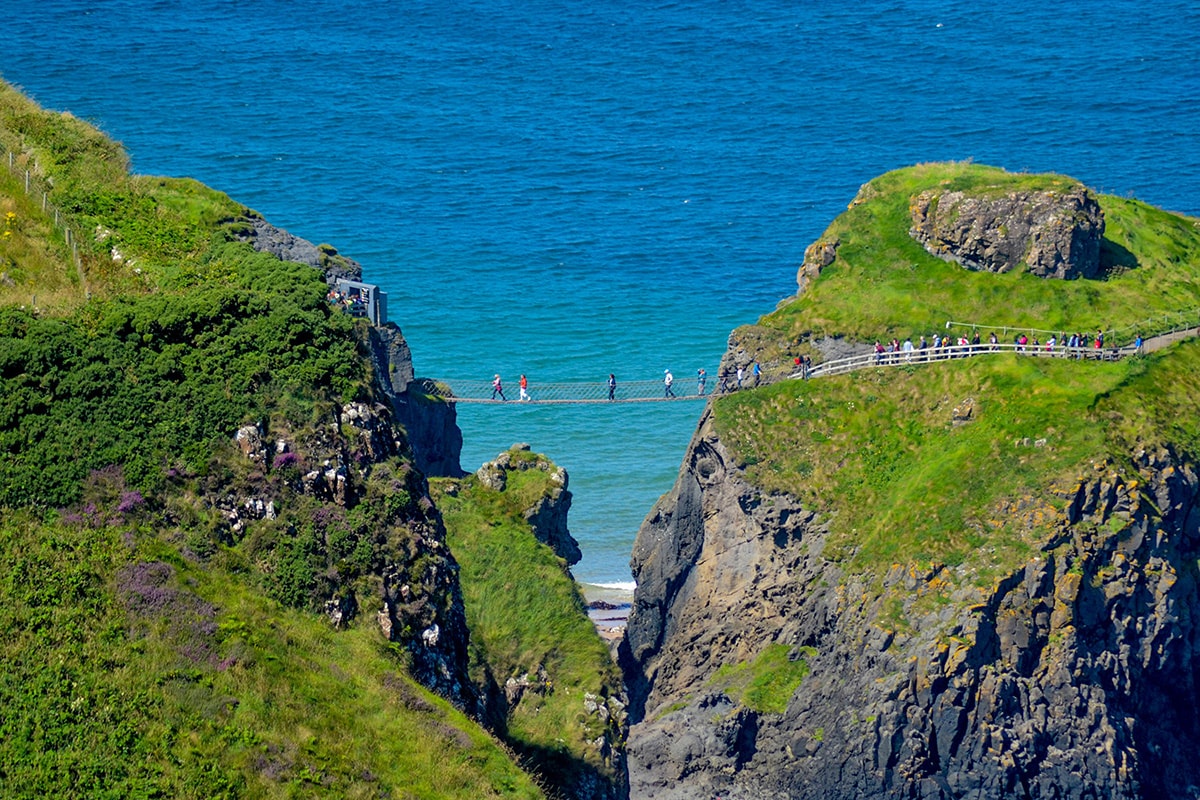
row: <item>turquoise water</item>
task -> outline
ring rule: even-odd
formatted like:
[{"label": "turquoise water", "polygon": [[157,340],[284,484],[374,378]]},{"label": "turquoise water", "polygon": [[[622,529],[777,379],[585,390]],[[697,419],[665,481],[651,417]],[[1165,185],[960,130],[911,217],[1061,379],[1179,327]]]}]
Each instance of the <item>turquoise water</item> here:
[{"label": "turquoise water", "polygon": [[[969,5],[940,0],[854,4],[688,0],[673,2],[316,2],[183,0],[20,0],[0,27],[0,73],[44,104],[91,120],[127,146],[138,172],[193,176],[230,194],[303,238],[332,244],[364,265],[366,279],[384,285],[422,375],[485,380],[495,373],[538,381],[653,379],[670,367],[685,387],[699,365],[713,374],[730,328],[753,321],[791,291],[803,252],[867,179],[889,169],[923,161],[971,158],[1011,169],[1066,172],[1097,188],[1191,213],[1200,212],[1200,12],[1191,2]],[[586,554],[574,573],[589,582],[626,582],[633,534],[655,499],[669,489],[702,406],[685,403],[612,407],[460,407],[468,470],[515,442],[527,442],[568,468],[576,498],[570,525]]]}]

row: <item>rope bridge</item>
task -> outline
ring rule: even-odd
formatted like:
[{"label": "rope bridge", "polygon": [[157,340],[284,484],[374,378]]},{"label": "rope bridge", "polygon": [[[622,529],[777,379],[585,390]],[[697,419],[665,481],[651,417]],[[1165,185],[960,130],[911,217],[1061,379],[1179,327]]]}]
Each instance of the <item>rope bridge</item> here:
[{"label": "rope bridge", "polygon": [[[1090,346],[1069,347],[1057,342],[1054,346],[1010,343],[951,344],[941,347],[879,353],[873,351],[819,363],[807,371],[789,369],[765,371],[759,382],[747,371],[740,388],[746,389],[783,380],[799,380],[843,374],[864,369],[910,366],[978,356],[1012,353],[1027,357],[1085,360],[1118,360],[1135,354],[1152,352],[1187,338],[1200,336],[1200,327],[1179,327],[1146,339],[1139,345],[1097,348]],[[711,373],[702,388],[695,377],[676,378],[668,395],[663,380],[619,381],[610,399],[608,381],[529,384],[527,400],[521,400],[518,385],[503,385],[503,400],[490,381],[466,380],[438,380],[429,382],[429,390],[448,401],[460,403],[581,404],[665,402],[706,399],[740,390],[735,375],[723,375],[714,380]]]},{"label": "rope bridge", "polygon": [[715,387],[711,381],[706,384],[704,395],[698,394],[698,384],[695,378],[687,381],[676,379],[672,387],[672,394],[668,397],[663,380],[619,381],[613,393],[613,399],[609,400],[609,388],[606,378],[595,382],[547,383],[529,383],[527,402],[520,400],[520,390],[516,384],[504,383],[503,388],[504,400],[494,395],[491,381],[451,380],[440,379],[435,382],[435,391],[447,400],[455,402],[480,403],[566,404],[652,402],[668,402],[682,400],[706,400]]}]

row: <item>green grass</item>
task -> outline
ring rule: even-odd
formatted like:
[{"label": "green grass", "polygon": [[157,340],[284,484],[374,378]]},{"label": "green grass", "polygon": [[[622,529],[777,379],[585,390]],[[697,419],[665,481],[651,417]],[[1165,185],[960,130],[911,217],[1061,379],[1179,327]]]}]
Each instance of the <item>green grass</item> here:
[{"label": "green grass", "polygon": [[[86,298],[51,222],[6,170],[0,170],[0,239],[0,461],[0,765],[5,797],[265,797],[530,798],[544,796],[504,747],[450,705],[412,682],[406,642],[385,642],[376,622],[385,571],[433,604],[453,600],[436,511],[424,495],[424,479],[397,457],[349,471],[358,501],[345,508],[301,494],[300,465],[334,451],[353,461],[361,454],[357,433],[328,425],[338,406],[355,399],[373,402],[361,324],[328,309],[322,274],[231,242],[232,218],[251,213],[222,194],[189,180],[131,176],[122,147],[82,121],[43,110],[0,82],[0,142],[13,151],[76,232],[91,299]],[[273,470],[242,457],[230,442],[236,428],[249,422],[265,424],[268,446],[279,436],[292,442],[294,463]],[[316,611],[330,596],[350,593],[367,609],[348,630],[337,632]],[[234,529],[217,504],[270,498],[279,515]],[[414,604],[403,612],[402,629],[429,609]]]},{"label": "green grass", "polygon": [[[476,478],[431,480],[431,490],[444,518],[449,545],[461,568],[460,578],[472,640],[474,675],[490,673],[499,684],[527,673],[532,679],[543,667],[550,680],[543,693],[528,691],[508,716],[508,741],[529,759],[530,766],[552,781],[570,785],[570,776],[591,769],[610,780],[616,775],[588,742],[611,729],[596,716],[584,713],[584,693],[604,699],[620,694],[620,677],[608,651],[585,612],[579,589],[549,547],[537,542],[521,514],[553,487],[548,474],[542,470],[509,471],[506,490],[500,493],[483,487]],[[539,457],[513,452],[514,459]]]},{"label": "green grass", "polygon": [[[409,798],[534,798],[542,795],[499,746],[473,722],[405,677],[402,657],[391,650],[370,620],[340,634],[316,617],[280,607],[240,581],[236,555],[227,556],[234,572],[212,565],[204,569],[182,558],[143,521],[91,526],[39,521],[22,512],[0,516],[0,579],[0,650],[6,667],[0,675],[0,742],[0,780],[12,797],[378,797],[382,791]],[[158,564],[169,579],[150,585],[133,577],[138,564]]]},{"label": "green grass", "polygon": [[816,649],[809,647],[794,648],[778,643],[768,645],[752,662],[720,667],[708,681],[711,686],[725,692],[732,700],[756,712],[762,713],[783,714],[788,702],[809,671],[806,659],[816,655]]},{"label": "green grass", "polygon": [[85,301],[85,294],[60,232],[54,230],[52,218],[47,216],[35,200],[24,192],[22,183],[5,168],[0,165],[0,274],[0,305],[24,305],[41,309],[51,313],[60,313],[77,307]]},{"label": "green grass", "polygon": [[1061,176],[1016,174],[972,164],[927,164],[887,173],[869,183],[864,202],[854,204],[831,224],[820,240],[841,240],[836,259],[803,294],[784,303],[758,323],[786,339],[798,339],[811,334],[849,337],[865,342],[943,332],[947,321],[1068,331],[1119,330],[1159,313],[1200,308],[1200,221],[1155,209],[1139,201],[1106,195],[1098,197],[1106,217],[1103,257],[1111,267],[1108,280],[1046,280],[1018,271],[1001,275],[969,271],[930,255],[910,235],[910,199],[925,189],[941,188],[987,194],[1029,189],[1064,189],[1078,184]]},{"label": "green grass", "polygon": [[[1004,543],[994,557],[1006,562],[1023,556],[1054,519],[1053,509],[1039,506],[1023,516],[1007,512],[1001,501],[1026,497],[1050,504],[1045,490],[1073,477],[1082,458],[1102,450],[1103,435],[1097,427],[1083,424],[1096,397],[1117,387],[1129,369],[1126,365],[999,356],[902,369],[872,370],[819,381],[783,383],[717,401],[716,420],[722,439],[747,465],[749,479],[768,490],[792,493],[831,517],[830,553],[876,571],[896,561],[959,563],[972,556],[984,542]],[[973,421],[954,426],[953,409],[969,400],[974,403]],[[1046,447],[1031,445],[1044,437]]]},{"label": "green grass", "polygon": [[[857,570],[880,576],[893,564],[969,566],[980,583],[1023,562],[1059,522],[1067,498],[1094,461],[1128,463],[1128,453],[1147,442],[1170,443],[1196,453],[1193,346],[1189,345],[1158,357],[1107,364],[1002,356],[858,373],[805,383],[787,382],[715,401],[716,428],[758,487],[797,495],[829,520],[830,536],[826,554]],[[812,349],[811,341],[826,335],[863,342],[943,332],[947,320],[1069,331],[1116,330],[1121,341],[1181,322],[1178,311],[1200,308],[1200,221],[1106,194],[1099,197],[1107,222],[1101,257],[1107,271],[1104,280],[1047,280],[1019,271],[1002,274],[973,272],[931,256],[909,235],[911,198],[930,188],[985,195],[1027,190],[1067,191],[1080,184],[1064,176],[1015,174],[972,164],[927,164],[890,172],[870,182],[821,238],[841,242],[835,260],[805,292],[739,332],[740,341],[764,361],[790,363],[793,350]],[[954,408],[969,402],[975,407],[969,422],[954,424]]]},{"label": "green grass", "polygon": [[[1191,422],[1200,410],[1200,344],[1188,343],[1148,358],[1112,363],[1066,361],[1004,355],[898,369],[875,369],[829,379],[784,383],[723,398],[715,403],[715,423],[723,441],[746,467],[748,478],[765,490],[791,493],[829,517],[830,537],[826,555],[844,561],[851,571],[882,575],[894,563],[958,565],[969,562],[981,580],[1022,563],[1058,525],[1068,497],[1098,462],[1129,465],[1129,454],[1139,447],[1170,444],[1179,451],[1200,455],[1200,436]],[[970,421],[955,425],[954,413],[969,401],[974,406]]]}]

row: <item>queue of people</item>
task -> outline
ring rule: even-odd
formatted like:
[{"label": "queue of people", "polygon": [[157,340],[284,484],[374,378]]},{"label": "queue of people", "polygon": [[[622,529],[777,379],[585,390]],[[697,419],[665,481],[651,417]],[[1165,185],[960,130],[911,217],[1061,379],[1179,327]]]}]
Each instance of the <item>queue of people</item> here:
[{"label": "queue of people", "polygon": [[352,290],[348,293],[334,288],[329,291],[326,299],[330,304],[344,309],[353,316],[366,316],[367,312],[367,307],[365,301],[356,290]]},{"label": "queue of people", "polygon": [[[931,339],[921,334],[917,345],[908,337],[903,343],[895,337],[886,343],[876,339],[873,346],[876,364],[891,364],[899,362],[917,362],[965,357],[984,348],[979,332],[975,331],[970,337],[961,334],[957,336],[934,334]],[[1032,337],[1023,332],[1015,334],[1012,341],[1014,351],[1021,353],[1057,353],[1073,358],[1109,358],[1115,351],[1115,347],[1110,353],[1105,351],[1105,333],[1099,329],[1093,338],[1081,333],[1050,335],[1043,343],[1035,333]],[[993,352],[1001,349],[999,338],[995,332],[990,332],[986,348]],[[1134,345],[1140,348],[1143,340],[1139,336]]]},{"label": "queue of people", "polygon": [[[966,357],[985,348],[993,352],[1001,349],[1000,340],[994,331],[989,334],[986,346],[977,330],[970,335],[920,335],[915,343],[910,336],[903,341],[895,337],[886,343],[876,339],[873,346],[874,362],[878,365],[932,361]],[[1015,334],[1012,341],[1013,348],[1017,353],[1050,354],[1074,358],[1116,358],[1117,348],[1105,351],[1105,333],[1099,329],[1093,337],[1079,333],[1051,335],[1043,343],[1035,333],[1032,337],[1023,332]],[[763,382],[763,370],[758,360],[720,371],[715,393],[722,394],[758,386]],[[813,374],[813,362],[809,354],[794,355],[791,377],[806,380]],[[675,377],[669,368],[664,370],[661,399],[674,399],[680,397],[674,391]],[[614,373],[610,373],[604,384],[608,401],[616,401],[618,397],[618,383]],[[696,396],[706,396],[708,375],[704,367],[696,371]],[[492,400],[507,401],[500,375],[495,373],[492,382]],[[532,402],[527,376],[522,374],[519,379],[519,401]],[[1139,335],[1133,345],[1140,350],[1143,340]]]}]

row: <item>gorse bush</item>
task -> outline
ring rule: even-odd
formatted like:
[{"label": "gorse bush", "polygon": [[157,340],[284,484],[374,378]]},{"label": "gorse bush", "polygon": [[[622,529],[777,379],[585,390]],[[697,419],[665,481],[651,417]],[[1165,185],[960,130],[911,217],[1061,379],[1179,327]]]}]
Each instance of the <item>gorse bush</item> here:
[{"label": "gorse bush", "polygon": [[157,489],[167,469],[181,464],[203,471],[216,441],[228,439],[240,424],[265,416],[274,402],[285,393],[315,398],[352,397],[365,385],[366,369],[359,355],[351,318],[331,312],[322,300],[325,286],[319,274],[306,266],[296,270],[241,244],[223,248],[222,262],[232,267],[225,285],[207,286],[179,294],[160,294],[93,302],[73,319],[40,319],[21,309],[0,309],[0,436],[0,506],[65,506],[78,497],[79,483],[89,471],[111,464],[122,465],[133,486],[143,490]]}]

